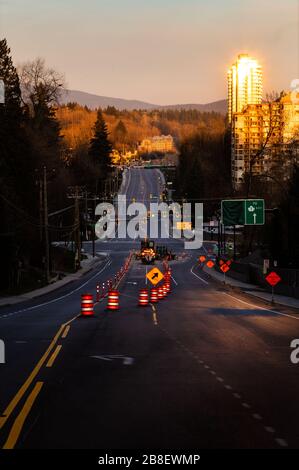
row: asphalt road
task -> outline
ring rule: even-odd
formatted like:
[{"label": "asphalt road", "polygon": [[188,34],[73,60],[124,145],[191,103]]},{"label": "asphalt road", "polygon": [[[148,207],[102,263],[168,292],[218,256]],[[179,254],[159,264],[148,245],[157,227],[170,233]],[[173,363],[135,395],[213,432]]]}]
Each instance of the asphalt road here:
[{"label": "asphalt road", "polygon": [[[138,292],[145,284],[146,267],[137,261],[133,262],[127,275],[120,283],[120,310],[108,313],[105,300],[96,305],[94,318],[77,317],[80,310],[80,294],[86,291],[95,292],[95,285],[113,276],[123,264],[130,251],[139,247],[138,240],[118,240],[96,243],[97,252],[106,253],[105,260],[80,280],[38,300],[0,309],[0,336],[6,343],[6,365],[0,365],[1,446],[8,448],[60,448],[135,449],[276,448],[299,448],[299,366],[290,362],[290,342],[299,336],[299,315],[289,311],[272,311],[263,303],[230,291],[212,280],[197,267],[196,259],[206,249],[186,251],[182,240],[171,239],[166,241],[181,258],[171,264],[173,277],[171,294],[156,307],[138,307]],[[131,169],[126,179],[125,189],[128,200],[149,201],[149,194],[160,196],[162,180],[159,170]]]}]

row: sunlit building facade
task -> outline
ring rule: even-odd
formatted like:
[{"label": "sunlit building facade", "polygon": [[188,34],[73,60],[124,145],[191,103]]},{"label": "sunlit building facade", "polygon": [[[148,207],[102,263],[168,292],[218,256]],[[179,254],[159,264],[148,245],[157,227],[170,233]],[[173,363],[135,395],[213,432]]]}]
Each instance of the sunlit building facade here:
[{"label": "sunlit building facade", "polygon": [[162,135],[160,136],[156,136],[147,138],[142,141],[138,149],[140,153],[150,153],[155,152],[168,153],[175,152],[175,147],[173,138],[170,134],[166,136]]},{"label": "sunlit building facade", "polygon": [[248,54],[240,54],[238,57],[237,62],[233,64],[228,72],[228,116],[230,124],[232,121],[233,113],[240,112],[249,104],[262,104],[262,95],[263,79],[262,68],[256,59],[248,56]]},{"label": "sunlit building facade", "polygon": [[242,112],[234,113],[231,124],[232,140],[232,171],[233,185],[236,189],[243,181],[244,174],[250,171],[254,175],[261,174],[265,175],[270,174],[277,161],[281,168],[281,173],[287,178],[288,159],[282,162],[281,157],[282,154],[287,155],[288,151],[293,144],[299,140],[299,102],[293,102],[289,93],[272,102],[257,104],[250,104],[245,107]]}]

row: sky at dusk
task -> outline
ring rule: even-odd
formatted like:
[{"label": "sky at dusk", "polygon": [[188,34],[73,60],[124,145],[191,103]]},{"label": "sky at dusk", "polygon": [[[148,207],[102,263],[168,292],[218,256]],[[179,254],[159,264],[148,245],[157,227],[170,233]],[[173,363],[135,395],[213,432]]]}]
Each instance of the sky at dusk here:
[{"label": "sky at dusk", "polygon": [[155,104],[204,103],[226,98],[226,70],[240,52],[247,52],[260,60],[264,70],[264,91],[288,89],[292,79],[299,78],[299,51],[298,18],[299,0],[80,0],[0,0],[0,22],[1,38],[6,37],[10,46],[15,64],[41,56],[45,58],[47,64],[64,73],[68,87],[101,95],[147,101]]}]

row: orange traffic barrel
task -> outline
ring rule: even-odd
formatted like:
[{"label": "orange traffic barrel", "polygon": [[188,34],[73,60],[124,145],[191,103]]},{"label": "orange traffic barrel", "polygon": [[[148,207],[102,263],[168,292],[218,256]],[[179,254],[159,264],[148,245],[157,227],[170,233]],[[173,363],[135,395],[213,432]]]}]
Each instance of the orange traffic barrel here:
[{"label": "orange traffic barrel", "polygon": [[155,288],[151,288],[150,295],[150,302],[153,303],[157,303],[159,299],[158,298],[158,289],[154,287]]},{"label": "orange traffic barrel", "polygon": [[81,315],[84,316],[90,316],[94,315],[94,311],[93,296],[92,294],[82,294],[81,297]]},{"label": "orange traffic barrel", "polygon": [[160,286],[158,288],[158,300],[160,300],[164,298],[164,293],[163,288],[164,287]]},{"label": "orange traffic barrel", "polygon": [[139,292],[139,306],[148,306],[149,302],[149,298],[148,291],[147,289],[141,289]]},{"label": "orange traffic barrel", "polygon": [[170,282],[166,281],[165,284],[167,293],[170,293],[171,291],[171,286]]},{"label": "orange traffic barrel", "polygon": [[167,289],[166,284],[165,282],[162,286],[163,292],[163,296],[166,297],[168,292]]},{"label": "orange traffic barrel", "polygon": [[108,301],[107,306],[108,310],[118,310],[119,308],[119,292],[116,290],[109,290],[108,295]]}]

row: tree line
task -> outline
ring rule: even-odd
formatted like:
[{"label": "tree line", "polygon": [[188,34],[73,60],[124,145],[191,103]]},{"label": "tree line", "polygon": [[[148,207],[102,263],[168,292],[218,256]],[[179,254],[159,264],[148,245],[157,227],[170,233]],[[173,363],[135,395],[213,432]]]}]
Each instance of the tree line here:
[{"label": "tree line", "polygon": [[[135,110],[131,111],[125,110],[117,110],[114,106],[109,106],[102,111],[109,132],[110,138],[114,148],[122,152],[128,150],[133,151],[137,149],[138,145],[143,139],[163,134],[166,135],[172,135],[178,147],[180,142],[201,130],[212,131],[216,129],[223,129],[225,117],[217,113],[203,113],[197,110],[157,110],[153,111]],[[82,152],[86,147],[91,136],[92,128],[94,122],[96,118],[96,111],[89,109],[85,106],[81,106],[75,103],[69,103],[57,108],[56,114],[62,128],[62,132],[68,147],[73,148],[73,153]]]},{"label": "tree line", "polygon": [[[43,284],[47,281],[44,276],[47,248],[51,250],[50,242],[59,239],[71,240],[75,229],[73,210],[68,208],[73,202],[68,196],[69,188],[82,184],[87,192],[100,194],[111,171],[110,162],[111,145],[106,124],[100,110],[96,115],[84,159],[77,159],[69,163],[66,157],[67,149],[60,124],[56,114],[60,94],[64,86],[63,76],[47,66],[41,58],[25,63],[16,70],[7,41],[3,38],[0,42],[0,76],[4,84],[4,102],[0,104],[0,207],[1,227],[0,231],[1,249],[0,280],[1,292],[14,292],[20,284],[20,277],[24,276],[23,285],[28,279],[28,289],[33,281]],[[59,215],[48,218],[49,214],[59,212]]]}]

